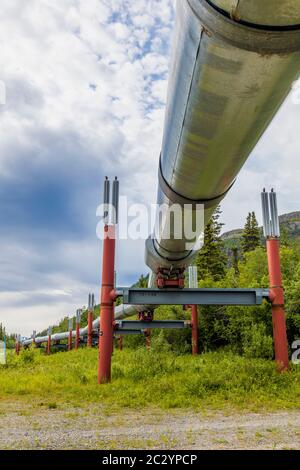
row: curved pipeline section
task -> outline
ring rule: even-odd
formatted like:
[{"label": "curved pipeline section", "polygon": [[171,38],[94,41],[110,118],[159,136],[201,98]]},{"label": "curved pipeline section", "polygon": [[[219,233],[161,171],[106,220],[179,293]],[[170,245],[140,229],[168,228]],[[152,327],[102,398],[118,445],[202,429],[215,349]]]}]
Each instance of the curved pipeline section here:
[{"label": "curved pipeline section", "polygon": [[[300,70],[300,2],[296,0],[178,0],[177,13],[162,147],[159,168],[158,204],[165,204],[171,209],[174,204],[204,205],[204,225],[206,225],[215,209],[233,185],[236,177],[246,160],[286,97]],[[194,240],[172,238],[175,228],[172,220],[163,220],[156,223],[155,234],[146,241],[146,263],[155,274],[159,268],[186,268],[196,253],[193,249],[187,249],[187,243],[196,242],[201,233],[197,233]],[[164,237],[167,232],[172,237]]]}]

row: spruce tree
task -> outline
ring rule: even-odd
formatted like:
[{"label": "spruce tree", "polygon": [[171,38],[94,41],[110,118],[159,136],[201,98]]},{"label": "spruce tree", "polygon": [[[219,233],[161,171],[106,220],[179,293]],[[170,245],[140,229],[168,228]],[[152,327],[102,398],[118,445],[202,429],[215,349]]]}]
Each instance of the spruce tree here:
[{"label": "spruce tree", "polygon": [[243,253],[250,251],[249,248],[249,241],[251,234],[251,213],[248,213],[248,215],[246,219],[246,223],[245,223],[242,235],[242,240],[241,242]]},{"label": "spruce tree", "polygon": [[143,276],[145,275],[141,275],[139,279],[134,285],[133,287],[142,288],[146,288],[148,287],[149,275]]},{"label": "spruce tree", "polygon": [[251,215],[251,227],[252,235],[251,233],[252,238],[252,242],[254,247],[254,249],[259,246],[260,246],[260,231],[257,219],[254,210]]},{"label": "spruce tree", "polygon": [[260,247],[260,233],[258,223],[256,217],[255,212],[253,212],[248,214],[244,228],[242,236],[242,247],[243,253],[246,253],[255,250],[259,245]]},{"label": "spruce tree", "polygon": [[234,270],[236,276],[240,275],[239,274],[239,264],[238,266],[239,260],[239,252],[238,247],[233,247],[232,250],[232,266]]},{"label": "spruce tree", "polygon": [[227,258],[225,252],[223,241],[221,240],[220,235],[223,224],[219,220],[221,213],[219,206],[204,230],[204,245],[197,256],[196,263],[198,270],[198,278],[201,279],[209,275],[216,281],[222,279],[224,276],[227,263]]}]

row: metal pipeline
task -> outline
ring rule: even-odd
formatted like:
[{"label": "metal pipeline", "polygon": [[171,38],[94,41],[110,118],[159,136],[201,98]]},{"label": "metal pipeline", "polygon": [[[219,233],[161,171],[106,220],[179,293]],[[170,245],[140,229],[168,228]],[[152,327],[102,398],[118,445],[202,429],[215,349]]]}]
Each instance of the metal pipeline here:
[{"label": "metal pipeline", "polygon": [[[300,0],[177,0],[177,10],[163,139],[159,167],[158,205],[165,204],[172,210],[173,204],[190,205],[193,220],[198,203],[204,206],[204,226],[208,222],[215,209],[233,185],[236,177],[251,152],[281,106],[300,70]],[[198,251],[187,247],[187,243],[194,245],[201,234],[196,232],[194,240],[175,239],[174,219],[164,220],[158,219],[154,235],[146,241],[146,263],[151,270],[149,286],[155,285],[156,274],[160,268],[187,268]],[[115,308],[115,318],[120,319],[135,314],[139,309],[135,306],[122,305]],[[53,340],[68,339],[69,332],[52,335]],[[35,338],[36,343],[47,342],[47,337]],[[105,191],[105,201],[107,202],[109,189],[106,182]],[[94,331],[98,329],[99,319],[93,322]],[[80,336],[87,334],[87,327],[80,330]],[[23,345],[30,344],[33,340],[24,340]],[[164,237],[167,232],[171,237]]]},{"label": "metal pipeline", "polygon": [[[204,205],[204,225],[206,225],[215,209],[233,185],[238,173],[289,92],[292,82],[296,79],[300,69],[300,1],[294,0],[178,0],[176,22],[162,147],[159,168],[158,204],[165,204],[172,210],[173,204],[191,204],[194,209],[198,203]],[[195,240],[175,239],[174,219],[156,221],[155,234],[146,241],[146,263],[156,275],[159,268],[186,268],[197,252],[193,249],[187,249],[187,243],[195,242],[201,233],[195,234]],[[172,237],[163,237],[166,232]]]}]

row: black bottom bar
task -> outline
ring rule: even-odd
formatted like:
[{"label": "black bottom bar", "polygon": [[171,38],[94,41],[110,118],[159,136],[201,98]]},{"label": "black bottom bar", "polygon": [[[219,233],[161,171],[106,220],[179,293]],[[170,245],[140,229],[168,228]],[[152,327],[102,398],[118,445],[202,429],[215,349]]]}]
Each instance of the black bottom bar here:
[{"label": "black bottom bar", "polygon": [[1,451],[1,465],[16,463],[23,466],[27,463],[36,463],[44,465],[46,460],[48,465],[59,464],[69,464],[72,462],[84,465],[93,464],[103,466],[119,466],[127,468],[145,468],[145,465],[171,465],[176,467],[184,465],[188,466],[192,465],[203,469],[207,464],[216,463],[222,468],[228,464],[239,469],[244,466],[246,460],[248,465],[265,464],[290,465],[293,469],[299,461],[299,451],[197,451],[183,450],[177,451],[165,450],[133,451],[135,450],[105,451],[54,451],[45,450],[41,451]]}]

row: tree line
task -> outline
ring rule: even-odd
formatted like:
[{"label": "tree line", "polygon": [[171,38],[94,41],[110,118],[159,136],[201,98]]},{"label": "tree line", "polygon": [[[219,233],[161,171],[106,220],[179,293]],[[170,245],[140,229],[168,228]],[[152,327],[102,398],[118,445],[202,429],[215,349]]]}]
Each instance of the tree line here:
[{"label": "tree line", "polygon": [[204,246],[200,251],[196,259],[196,263],[198,270],[198,279],[203,279],[209,276],[215,281],[222,279],[225,275],[228,264],[232,265],[237,275],[238,273],[238,263],[241,257],[261,246],[261,240],[260,231],[255,212],[248,213],[246,220],[241,239],[241,253],[239,253],[239,248],[234,246],[231,250],[231,263],[226,252],[224,243],[221,237],[221,231],[224,224],[220,222],[221,211],[219,206],[204,230]]}]

